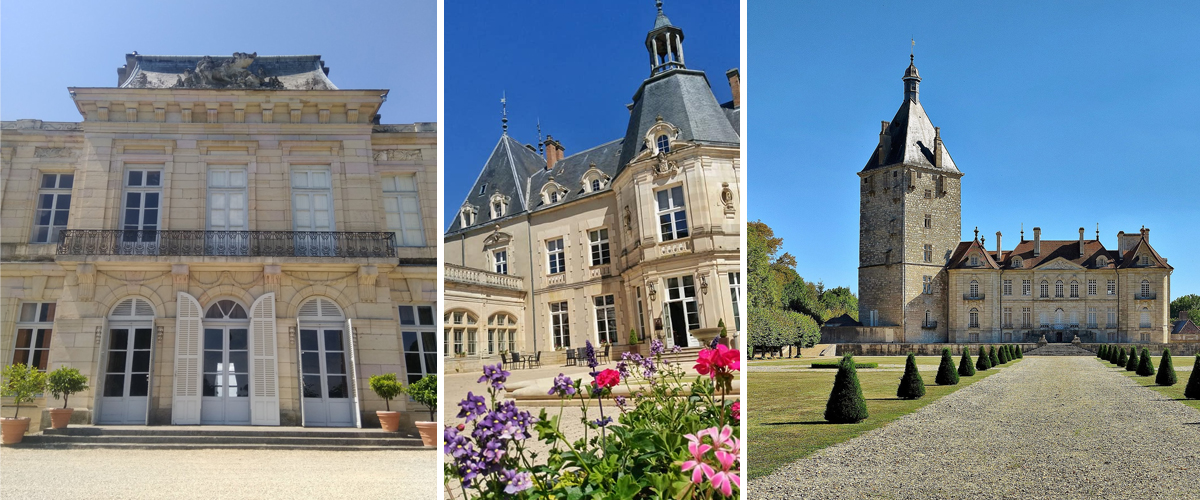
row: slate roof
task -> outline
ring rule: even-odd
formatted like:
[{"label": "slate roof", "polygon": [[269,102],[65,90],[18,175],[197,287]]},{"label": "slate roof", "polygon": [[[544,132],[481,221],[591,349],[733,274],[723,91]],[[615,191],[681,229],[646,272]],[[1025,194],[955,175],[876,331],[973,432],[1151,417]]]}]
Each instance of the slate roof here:
[{"label": "slate roof", "polygon": [[[597,193],[587,192],[579,181],[594,163],[596,168],[611,178],[615,177],[618,169],[618,156],[624,139],[617,139],[564,158],[555,163],[553,169],[537,171],[529,180],[528,205],[531,211],[543,210],[594,194],[609,191],[612,185],[605,184]],[[541,189],[551,178],[568,189],[567,194],[558,202],[551,205],[543,205],[540,195]]]},{"label": "slate roof", "polygon": [[857,326],[862,326],[862,324],[847,314],[842,315],[834,318],[832,318],[821,326],[830,327]]},{"label": "slate roof", "polygon": [[684,69],[676,69],[653,76],[644,81],[634,96],[634,101],[619,162],[622,169],[645,148],[643,138],[659,117],[679,128],[678,140],[712,144],[739,145],[741,140],[738,132],[730,123],[729,118],[716,100],[704,72]]},{"label": "slate roof", "polygon": [[[497,193],[510,198],[506,217],[521,213],[527,210],[525,192],[528,178],[537,171],[544,170],[545,160],[536,153],[530,150],[508,135],[503,134],[485,163],[477,179],[461,205],[468,203],[479,208],[475,226],[487,224],[492,221],[489,204],[492,196]],[[453,221],[447,234],[453,233],[461,229],[459,222]]]},{"label": "slate roof", "polygon": [[867,171],[897,164],[903,164],[939,170],[949,173],[960,173],[943,142],[941,150],[942,158],[942,169],[935,169],[934,142],[936,132],[928,116],[920,103],[906,98],[885,131],[890,138],[890,147],[886,152],[885,160],[881,165],[878,158],[881,150],[877,147],[862,170]]},{"label": "slate roof", "polygon": [[[1002,269],[1012,269],[1013,259],[1019,257],[1022,261],[1022,269],[1032,269],[1060,258],[1087,269],[1110,269],[1136,267],[1136,257],[1139,248],[1147,248],[1155,260],[1154,266],[1172,269],[1143,238],[1123,257],[1117,250],[1107,250],[1099,240],[1084,240],[1084,254],[1079,254],[1079,240],[1041,240],[1041,254],[1034,257],[1034,240],[1023,240],[1014,249],[1001,252],[1001,259],[995,260],[995,250],[987,250],[976,241],[963,241],[957,246],[948,264],[948,268],[970,268],[968,254],[971,247],[979,247],[987,257],[987,267]],[[1107,258],[1107,263],[1103,266],[1096,265],[1100,256]]]},{"label": "slate roof", "polygon": [[1170,333],[1173,334],[1200,334],[1200,328],[1189,319],[1187,320],[1180,320],[1175,322]]},{"label": "slate roof", "polygon": [[[195,71],[198,63],[204,56],[177,56],[145,55],[133,53],[126,55],[127,65],[118,68],[118,87],[123,88],[136,86],[143,88],[171,88],[187,70]],[[285,90],[305,90],[312,89],[309,83],[316,82],[315,88],[325,90],[337,90],[337,88],[327,77],[328,69],[319,55],[295,55],[291,56],[257,56],[252,64],[246,68],[257,75],[261,71],[266,77],[277,77]],[[211,56],[217,64],[230,59],[230,56]],[[145,82],[136,84],[139,75],[145,75]]]}]

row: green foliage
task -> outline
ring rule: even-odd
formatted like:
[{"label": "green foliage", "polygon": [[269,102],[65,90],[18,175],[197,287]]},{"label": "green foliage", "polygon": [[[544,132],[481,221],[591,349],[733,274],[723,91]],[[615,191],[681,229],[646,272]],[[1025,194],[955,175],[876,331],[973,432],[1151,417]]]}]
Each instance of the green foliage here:
[{"label": "green foliage", "polygon": [[1126,357],[1126,362],[1125,367],[1126,371],[1136,372],[1139,359],[1135,348],[1130,346],[1128,353]]},{"label": "green foliage", "polygon": [[1007,346],[1003,345],[997,350],[997,355],[1000,365],[1006,364],[1010,361],[1007,350]]},{"label": "green foliage", "polygon": [[374,375],[369,378],[369,386],[374,393],[385,400],[385,409],[390,412],[390,401],[404,392],[404,388],[398,380],[395,373],[388,373],[386,374]]},{"label": "green foliage", "polygon": [[943,349],[938,372],[934,382],[939,385],[955,385],[959,383],[959,375],[956,370],[948,348]]},{"label": "green foliage", "polygon": [[1173,366],[1171,354],[1169,348],[1165,348],[1161,359],[1156,380],[1156,384],[1162,386],[1170,386],[1176,384],[1178,380]]},{"label": "green foliage", "polygon": [[1136,370],[1137,375],[1142,376],[1149,376],[1155,374],[1155,370],[1151,359],[1147,349],[1143,347]]},{"label": "green foliage", "polygon": [[923,381],[916,364],[914,355],[910,352],[907,357],[905,371],[901,379],[900,384],[897,390],[897,396],[901,399],[918,399],[926,394],[926,390]]},{"label": "green foliage", "polygon": [[989,353],[989,362],[991,367],[999,366],[1001,363],[997,355],[995,346],[990,346]]},{"label": "green foliage", "polygon": [[778,347],[796,345],[809,348],[820,340],[820,327],[811,317],[791,311],[780,309],[773,310],[757,307],[751,307],[749,313],[749,321],[747,325],[750,345],[757,347]]},{"label": "green foliage", "polygon": [[47,387],[55,399],[62,398],[64,402],[63,409],[67,408],[68,398],[71,394],[76,394],[89,389],[87,377],[81,373],[75,368],[61,367],[50,372],[47,376]]},{"label": "green foliage", "polygon": [[1120,355],[1123,350],[1116,346],[1110,346],[1109,348],[1107,361],[1115,365],[1124,366],[1124,363],[1120,363]]},{"label": "green foliage", "polygon": [[633,345],[638,343],[638,334],[636,330],[636,329],[631,328],[631,330],[629,336],[629,341],[630,345]]},{"label": "green foliage", "polygon": [[858,378],[852,355],[846,355],[842,360],[827,404],[824,416],[826,420],[832,423],[856,423],[868,418],[869,414]]},{"label": "green foliage", "polygon": [[1173,321],[1178,320],[1181,311],[1188,311],[1189,319],[1195,323],[1200,324],[1200,295],[1194,294],[1189,294],[1177,298],[1170,303],[1170,316]]},{"label": "green foliage", "polygon": [[726,326],[724,323],[723,319],[719,319],[718,325],[717,325],[720,329],[720,338],[727,338],[728,334]]},{"label": "green foliage", "polygon": [[976,369],[979,371],[985,371],[991,368],[990,358],[987,353],[986,349],[980,345],[978,353],[978,359],[976,363]]},{"label": "green foliage", "polygon": [[433,374],[427,374],[419,380],[409,385],[404,391],[418,403],[427,407],[430,411],[431,421],[436,421],[436,411],[438,403],[437,392],[437,375]]},{"label": "green foliage", "polygon": [[21,403],[32,402],[35,395],[44,391],[47,383],[47,375],[34,367],[21,364],[7,365],[0,374],[0,396],[13,398],[13,404],[17,407],[13,417],[17,417]]},{"label": "green foliage", "polygon": [[1014,351],[1017,359],[1023,359],[1023,349],[1022,347],[1018,345],[1014,345],[1013,348]]},{"label": "green foliage", "polygon": [[971,358],[968,348],[963,348],[962,354],[958,370],[958,374],[961,376],[975,376],[976,370]]},{"label": "green foliage", "polygon": [[1107,345],[1101,345],[1097,351],[1096,356],[1101,359],[1105,359],[1107,352],[1106,354]]},{"label": "green foliage", "polygon": [[[841,367],[841,361],[835,362],[831,361],[829,362],[815,362],[811,363],[810,368],[819,369],[836,369]],[[855,362],[855,368],[859,369],[877,368],[879,363],[871,362]]]},{"label": "green foliage", "polygon": [[1184,392],[1184,397],[1191,399],[1196,399],[1200,400],[1200,353],[1195,356],[1194,366],[1187,385]]},{"label": "green foliage", "polygon": [[1119,352],[1115,364],[1120,367],[1125,367],[1128,363],[1128,353],[1124,348],[1119,348]]}]

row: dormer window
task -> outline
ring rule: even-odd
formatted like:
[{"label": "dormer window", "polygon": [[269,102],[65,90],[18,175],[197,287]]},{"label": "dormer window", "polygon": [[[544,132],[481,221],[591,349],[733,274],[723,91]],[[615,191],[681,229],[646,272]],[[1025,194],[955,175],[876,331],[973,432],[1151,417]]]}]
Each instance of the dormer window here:
[{"label": "dormer window", "polygon": [[597,192],[608,186],[611,178],[592,163],[587,171],[581,177],[580,184],[585,192]]},{"label": "dormer window", "polygon": [[464,205],[460,210],[460,220],[461,228],[466,228],[475,224],[477,210],[474,206]]},{"label": "dormer window", "polygon": [[503,205],[500,201],[495,201],[492,205],[492,218],[499,218],[503,216]]},{"label": "dormer window", "polygon": [[509,205],[510,198],[499,193],[495,193],[490,197],[489,204],[491,213],[491,217],[493,220],[503,218],[507,213],[507,208]]},{"label": "dormer window", "polygon": [[593,179],[591,182],[591,188],[592,192],[599,191],[601,187],[600,181],[597,179]]},{"label": "dormer window", "polygon": [[486,183],[482,183],[480,187],[479,193],[477,193],[481,195],[485,193],[487,186],[487,184]]},{"label": "dormer window", "polygon": [[1015,258],[1012,260],[1011,267],[1017,269],[1018,269],[1023,267],[1023,262],[1021,258]]},{"label": "dormer window", "polygon": [[667,154],[672,151],[673,142],[678,140],[679,136],[679,129],[674,125],[662,119],[659,115],[655,122],[645,133],[642,138],[642,143],[644,150],[641,157],[652,156],[659,156]]},{"label": "dormer window", "polygon": [[670,153],[670,145],[668,135],[662,134],[657,136],[656,141],[657,152],[663,154]]},{"label": "dormer window", "polygon": [[551,203],[555,203],[559,201],[559,193],[556,191],[550,193],[550,201]]},{"label": "dormer window", "polygon": [[972,255],[970,258],[970,266],[975,267],[976,267],[980,265],[979,257],[976,255]]},{"label": "dormer window", "polygon": [[1144,266],[1149,266],[1150,264],[1150,259],[1149,255],[1144,254],[1140,256],[1139,257],[1139,265]]},{"label": "dormer window", "polygon": [[564,199],[567,192],[566,188],[561,185],[552,178],[550,178],[542,188],[541,192],[541,196],[543,204],[551,204],[556,203]]}]

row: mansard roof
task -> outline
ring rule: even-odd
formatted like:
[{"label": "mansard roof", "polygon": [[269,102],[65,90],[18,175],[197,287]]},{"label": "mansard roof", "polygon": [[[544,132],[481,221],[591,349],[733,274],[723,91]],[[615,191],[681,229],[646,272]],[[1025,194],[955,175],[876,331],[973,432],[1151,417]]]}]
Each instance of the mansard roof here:
[{"label": "mansard roof", "polygon": [[[618,170],[618,155],[621,151],[623,140],[617,139],[575,154],[557,161],[551,169],[542,169],[531,176],[529,192],[527,194],[529,211],[537,211],[594,194],[585,190],[580,183],[583,176],[593,165],[601,172],[611,177],[615,177]],[[567,188],[567,194],[557,203],[550,205],[544,205],[539,195],[542,186],[551,178]],[[599,192],[609,191],[610,187],[606,185]]]},{"label": "mansard roof", "polygon": [[678,140],[735,146],[741,143],[738,128],[732,125],[729,113],[717,102],[704,72],[685,69],[676,69],[652,76],[643,82],[634,96],[630,117],[619,160],[619,172],[645,148],[643,137],[659,118],[679,128]]},{"label": "mansard roof", "polygon": [[293,90],[335,90],[339,89],[327,78],[328,69],[319,55],[259,56],[255,53],[235,53],[231,56],[183,56],[145,55],[134,53],[126,55],[127,64],[118,69],[118,88],[217,88]]},{"label": "mansard roof", "polygon": [[[960,174],[944,143],[941,148],[942,168],[937,168],[934,154],[935,148],[934,142],[937,132],[919,101],[906,98],[883,134],[889,138],[889,148],[885,151],[877,146],[862,171],[864,172],[899,164],[914,166],[943,171],[947,173]],[[881,151],[885,155],[883,163],[878,160]]]}]

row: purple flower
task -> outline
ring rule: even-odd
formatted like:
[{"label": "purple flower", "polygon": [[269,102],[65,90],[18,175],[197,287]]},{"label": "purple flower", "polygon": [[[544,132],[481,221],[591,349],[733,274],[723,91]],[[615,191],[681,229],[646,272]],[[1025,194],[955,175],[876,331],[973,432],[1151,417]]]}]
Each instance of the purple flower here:
[{"label": "purple flower", "polygon": [[607,416],[600,419],[590,422],[598,427],[605,427],[612,422],[612,418]]},{"label": "purple flower", "polygon": [[571,378],[561,373],[554,379],[553,386],[547,395],[571,396],[575,394],[576,390],[573,382]]},{"label": "purple flower", "polygon": [[595,350],[593,346],[590,341],[585,341],[585,355],[589,368],[596,368],[599,364],[596,359]]},{"label": "purple flower", "polygon": [[523,491],[532,487],[531,475],[527,472],[517,472],[513,470],[504,470],[502,473],[502,479],[505,484],[504,493],[511,495]]},{"label": "purple flower", "polygon": [[465,418],[469,421],[473,421],[478,415],[482,415],[486,413],[488,409],[486,405],[486,401],[482,395],[476,396],[473,392],[469,392],[466,399],[462,400],[459,404],[461,409],[456,418]]},{"label": "purple flower", "polygon": [[617,362],[616,368],[621,375],[622,379],[628,378],[630,374],[627,363],[625,361]]},{"label": "purple flower", "polygon": [[664,345],[661,340],[656,339],[651,342],[650,349],[650,354],[653,356],[657,356],[663,354],[664,350]]},{"label": "purple flower", "polygon": [[673,346],[671,350],[672,353],[678,353],[682,352],[682,348],[679,346]]},{"label": "purple flower", "polygon": [[626,404],[626,398],[623,396],[619,396],[619,395],[614,398],[616,403],[619,407],[624,407]]},{"label": "purple flower", "polygon": [[493,365],[488,365],[484,366],[483,371],[484,375],[476,382],[480,383],[489,382],[493,388],[500,390],[505,390],[504,383],[509,375],[511,374],[509,371],[503,370],[502,364]]}]

